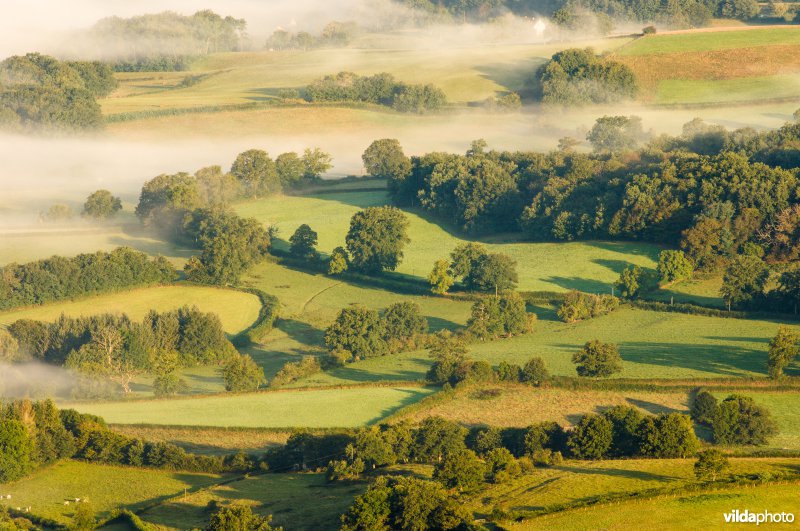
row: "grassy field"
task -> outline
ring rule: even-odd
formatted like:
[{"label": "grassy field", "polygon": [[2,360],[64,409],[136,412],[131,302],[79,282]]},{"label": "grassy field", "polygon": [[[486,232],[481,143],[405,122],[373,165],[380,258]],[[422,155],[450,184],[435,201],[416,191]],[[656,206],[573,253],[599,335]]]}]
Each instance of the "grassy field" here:
[{"label": "grassy field", "polygon": [[0,313],[0,325],[7,325],[19,319],[30,319],[53,321],[63,314],[70,316],[85,316],[103,313],[124,313],[135,320],[140,320],[151,310],[166,311],[178,308],[185,305],[196,306],[202,311],[216,313],[222,321],[225,331],[233,335],[245,329],[255,321],[259,314],[260,302],[255,295],[233,290],[189,285],[174,285],[138,289],[63,302],[58,302],[45,305]]},{"label": "grassy field", "polygon": [[[476,500],[484,510],[498,504],[512,510],[535,511],[558,505],[584,502],[600,496],[613,496],[655,489],[675,488],[695,483],[694,459],[667,459],[653,460],[631,459],[608,461],[565,461],[563,465],[537,470],[534,474],[520,477],[508,483],[492,486]],[[746,474],[771,473],[791,471],[796,473],[800,466],[800,459],[746,459],[731,459],[730,474]]]},{"label": "grassy field", "polygon": [[[679,379],[766,376],[767,343],[777,330],[779,323],[770,321],[729,319],[637,310],[624,308],[610,315],[569,325],[556,320],[551,309],[538,308],[540,320],[531,334],[508,339],[470,345],[470,357],[497,365],[501,360],[524,365],[533,356],[541,357],[552,374],[576,376],[571,356],[589,340],[596,339],[617,344],[623,359],[623,371],[616,376],[627,378],[656,378]],[[393,356],[364,360],[302,381],[299,385],[323,385],[385,380],[423,378],[431,361],[425,352],[411,352]],[[795,374],[798,369],[796,364],[789,372]]]},{"label": "grassy field", "polygon": [[358,388],[267,392],[248,394],[214,396],[183,399],[60,404],[64,408],[72,407],[82,412],[98,415],[113,424],[144,424],[188,426],[235,427],[305,427],[314,428],[363,426],[377,422],[401,408],[415,402],[432,393],[434,389],[419,387],[379,387],[375,388]]},{"label": "grassy field", "polygon": [[789,26],[780,28],[761,28],[744,31],[694,32],[658,35],[652,35],[640,38],[618,49],[616,53],[620,55],[643,55],[722,50],[728,50],[762,46],[785,45],[800,45],[800,32],[796,27]]},{"label": "grassy field", "polygon": [[287,432],[269,430],[249,429],[232,429],[201,427],[203,428],[160,426],[126,425],[112,425],[114,431],[133,438],[137,438],[153,442],[168,442],[184,448],[188,452],[197,454],[220,455],[233,453],[240,450],[250,453],[259,454],[272,447],[284,444],[289,436]]},{"label": "grassy field", "polygon": [[[748,509],[752,512],[761,512],[765,510],[772,512],[797,512],[797,492],[799,485],[795,483],[760,486],[753,488],[743,488],[719,489],[709,493],[679,494],[650,499],[603,505],[586,509],[578,509],[527,520],[521,523],[509,524],[508,529],[545,529],[578,530],[601,529],[608,530],[641,529],[726,529],[723,514],[735,509]],[[795,529],[797,524],[769,524],[769,529]]]},{"label": "grassy field", "polygon": [[221,476],[213,474],[163,471],[84,463],[75,461],[63,461],[40,470],[17,482],[0,486],[0,492],[13,495],[11,499],[1,502],[10,507],[31,507],[31,513],[67,524],[76,510],[74,504],[65,505],[63,501],[77,498],[88,499],[100,517],[108,516],[112,510],[121,507],[136,509],[183,493],[186,488],[189,492],[220,482]]},{"label": "grassy field", "polygon": [[[654,245],[635,243],[601,242],[533,243],[522,242],[519,235],[501,235],[481,240],[492,252],[503,252],[517,260],[520,280],[519,289],[564,291],[570,289],[609,292],[611,285],[627,265],[634,264],[646,267],[655,267],[660,248]],[[238,213],[278,227],[279,247],[288,247],[287,240],[300,224],[306,223],[319,233],[319,250],[328,254],[334,247],[343,245],[352,215],[363,208],[388,204],[388,198],[385,192],[370,191],[295,197],[280,196],[237,205]],[[466,240],[420,212],[408,211],[410,242],[404,251],[404,259],[397,272],[422,278],[427,276],[435,260],[448,257],[451,250]]]},{"label": "grassy field", "polygon": [[660,104],[669,104],[698,103],[709,104],[747,102],[760,99],[764,100],[790,98],[797,99],[800,86],[800,77],[794,75],[788,76],[753,77],[717,80],[701,79],[673,79],[665,80],[659,83],[656,96],[656,102]]},{"label": "grassy field", "polygon": [[253,506],[255,512],[266,515],[273,514],[273,525],[282,526],[286,529],[312,531],[338,528],[339,516],[345,512],[352,502],[366,487],[363,483],[327,483],[323,474],[268,474],[249,478],[190,495],[186,498],[149,509],[140,515],[145,521],[167,529],[179,529],[202,528],[208,521],[207,504],[212,501],[223,503],[236,502]]}]

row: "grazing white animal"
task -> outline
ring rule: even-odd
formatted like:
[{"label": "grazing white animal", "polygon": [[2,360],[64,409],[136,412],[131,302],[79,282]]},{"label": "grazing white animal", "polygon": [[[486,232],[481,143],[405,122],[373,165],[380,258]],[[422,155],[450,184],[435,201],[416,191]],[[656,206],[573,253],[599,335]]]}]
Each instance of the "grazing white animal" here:
[{"label": "grazing white animal", "polygon": [[74,498],[74,502],[77,503],[81,501],[81,499],[79,498]]},{"label": "grazing white animal", "polygon": [[67,506],[71,503],[67,500],[66,500],[62,503],[66,506]]}]

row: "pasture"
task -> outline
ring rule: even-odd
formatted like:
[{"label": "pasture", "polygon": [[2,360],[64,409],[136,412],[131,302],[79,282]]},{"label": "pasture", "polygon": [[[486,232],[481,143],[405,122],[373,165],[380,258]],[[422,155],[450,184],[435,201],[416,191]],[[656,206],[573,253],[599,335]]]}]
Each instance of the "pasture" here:
[{"label": "pasture", "polygon": [[[506,339],[469,345],[469,355],[476,360],[485,360],[495,366],[503,361],[522,365],[534,356],[542,358],[551,374],[562,376],[576,376],[571,356],[588,341],[596,339],[618,345],[623,362],[623,371],[615,376],[623,378],[694,379],[712,378],[765,377],[768,342],[775,334],[780,323],[771,321],[730,319],[673,313],[655,312],[623,308],[611,314],[590,320],[571,324],[556,321],[552,309],[535,308],[540,318],[531,334]],[[370,381],[423,378],[431,362],[426,352],[411,352],[397,355],[365,360],[302,380],[299,385],[331,385]],[[795,375],[797,369],[796,363],[788,372]]]},{"label": "pasture", "polygon": [[61,302],[55,302],[41,306],[18,309],[0,313],[0,325],[7,325],[19,319],[32,319],[46,321],[55,321],[62,314],[73,317],[94,315],[102,313],[124,313],[134,320],[141,320],[151,309],[162,312],[176,309],[182,306],[197,306],[201,311],[215,313],[219,316],[227,333],[235,334],[247,328],[257,319],[260,309],[260,301],[255,295],[229,289],[190,285],[172,285],[137,289]]},{"label": "pasture", "polygon": [[637,39],[626,45],[619,48],[615,53],[622,55],[647,55],[683,52],[696,52],[780,45],[800,45],[800,32],[796,27],[790,26],[774,28],[748,28],[747,30],[682,32],[650,35]]},{"label": "pasture", "polygon": [[120,402],[87,402],[58,404],[63,408],[74,408],[81,412],[99,415],[112,424],[143,424],[185,426],[285,428],[302,427],[314,428],[355,427],[370,425],[432,393],[434,389],[423,387],[398,387],[384,387],[278,391],[160,400],[135,400]]},{"label": "pasture", "polygon": [[262,453],[268,448],[274,447],[286,443],[289,433],[267,429],[235,429],[200,427],[182,427],[160,426],[126,425],[111,425],[112,430],[132,438],[137,438],[153,442],[165,442],[177,445],[191,453],[211,455],[221,455],[233,453],[240,450],[255,454]]},{"label": "pasture", "polygon": [[[722,515],[734,509],[748,509],[752,512],[796,512],[798,482],[790,482],[778,484],[757,486],[753,488],[722,488],[709,492],[677,494],[642,500],[635,500],[581,509],[576,509],[541,517],[529,519],[521,523],[509,524],[508,529],[518,530],[529,529],[549,529],[572,530],[601,529],[613,530],[630,529],[717,529],[726,526]],[[769,529],[794,529],[796,524],[770,524]]]},{"label": "pasture", "polygon": [[69,524],[75,510],[74,502],[67,505],[63,502],[76,498],[87,499],[100,517],[108,517],[113,509],[124,507],[135,510],[156,502],[212,485],[224,479],[221,475],[201,473],[166,471],[86,463],[66,460],[39,470],[19,481],[0,486],[0,492],[13,495],[11,499],[1,502],[10,507],[31,507],[31,514],[52,519],[64,524]]},{"label": "pasture", "polygon": [[354,498],[365,490],[366,485],[362,483],[327,483],[323,474],[306,474],[268,474],[255,476],[209,489],[148,509],[140,515],[146,522],[157,525],[162,529],[178,529],[201,528],[207,524],[208,518],[207,504],[212,501],[223,503],[235,502],[252,506],[255,513],[273,515],[273,524],[289,529],[316,531],[322,529],[337,529],[339,522],[339,516],[347,511]]}]

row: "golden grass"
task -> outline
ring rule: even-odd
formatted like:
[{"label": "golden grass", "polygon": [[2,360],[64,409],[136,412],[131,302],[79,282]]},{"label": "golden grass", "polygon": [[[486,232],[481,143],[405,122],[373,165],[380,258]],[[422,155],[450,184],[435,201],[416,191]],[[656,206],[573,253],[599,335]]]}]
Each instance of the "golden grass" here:
[{"label": "golden grass", "polygon": [[117,432],[130,437],[138,438],[153,442],[167,442],[179,446],[192,453],[207,454],[225,454],[242,450],[249,453],[262,453],[268,448],[285,444],[290,434],[286,432],[253,429],[243,430],[235,430],[220,428],[206,428],[198,429],[163,426],[112,425],[112,429]]}]

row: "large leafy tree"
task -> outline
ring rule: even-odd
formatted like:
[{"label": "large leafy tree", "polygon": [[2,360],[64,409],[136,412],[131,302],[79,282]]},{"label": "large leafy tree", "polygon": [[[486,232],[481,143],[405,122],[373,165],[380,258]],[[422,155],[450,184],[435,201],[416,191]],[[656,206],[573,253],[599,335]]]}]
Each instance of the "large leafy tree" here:
[{"label": "large leafy tree", "polygon": [[386,270],[394,271],[403,259],[403,247],[410,241],[407,233],[409,223],[404,213],[396,208],[388,206],[384,207],[371,207],[357,213],[352,217],[349,231],[346,237],[346,243],[352,267],[368,273],[376,273]]},{"label": "large leafy tree", "polygon": [[569,434],[567,441],[567,446],[573,456],[580,459],[601,459],[608,456],[611,449],[613,438],[613,427],[611,421],[600,415],[584,415]]},{"label": "large leafy tree", "polygon": [[325,344],[330,351],[342,351],[349,352],[355,360],[383,355],[387,352],[387,345],[385,339],[385,325],[377,311],[363,307],[358,306],[342,309],[336,319],[325,331]]},{"label": "large leafy tree", "polygon": [[405,155],[399,141],[395,139],[381,139],[373,142],[365,151],[361,157],[367,172],[370,176],[388,179],[390,192],[395,193],[398,187],[398,183],[402,183],[411,172],[411,162]]},{"label": "large leafy tree", "polygon": [[320,255],[316,249],[318,238],[318,234],[308,224],[301,224],[296,230],[289,240],[290,244],[290,253],[295,257],[303,259],[315,259]]},{"label": "large leafy tree", "polygon": [[759,257],[750,255],[737,256],[726,270],[723,279],[723,283],[720,292],[729,307],[744,307],[762,295],[769,275],[769,271],[765,263]]},{"label": "large leafy tree", "polygon": [[778,426],[768,409],[756,403],[752,398],[739,395],[731,395],[719,404],[716,410],[712,421],[713,437],[718,444],[737,445],[765,445],[771,437],[778,433]]},{"label": "large leafy tree", "polygon": [[586,343],[582,349],[573,355],[572,360],[576,365],[576,370],[579,376],[592,377],[607,377],[622,371],[622,360],[616,345],[611,343],[604,343],[598,340],[593,340]]},{"label": "large leafy tree", "polygon": [[769,342],[768,359],[768,371],[770,378],[777,379],[783,376],[783,371],[794,359],[800,350],[797,343],[800,342],[800,335],[785,326],[781,326],[773,339]]},{"label": "large leafy tree", "polygon": [[251,149],[238,155],[231,168],[231,174],[237,178],[245,194],[251,197],[256,197],[281,191],[281,182],[274,162],[264,150]]},{"label": "large leafy tree", "polygon": [[113,196],[109,190],[98,190],[89,195],[84,205],[83,212],[84,216],[96,219],[107,219],[113,217],[122,207],[120,198]]}]

